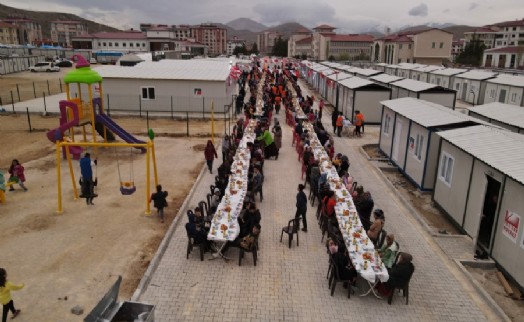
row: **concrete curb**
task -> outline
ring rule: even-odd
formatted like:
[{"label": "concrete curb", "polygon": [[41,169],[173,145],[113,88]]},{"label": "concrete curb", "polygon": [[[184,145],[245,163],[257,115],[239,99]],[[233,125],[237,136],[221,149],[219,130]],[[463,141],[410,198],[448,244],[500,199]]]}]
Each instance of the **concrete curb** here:
[{"label": "concrete curb", "polygon": [[461,271],[468,279],[472,285],[481,297],[489,307],[495,314],[500,321],[506,321],[510,322],[511,320],[505,313],[502,309],[493,299],[483,288],[480,284],[469,272],[465,267],[460,260],[453,260]]},{"label": "concrete curb", "polygon": [[187,207],[190,200],[193,196],[195,191],[203,177],[207,167],[206,163],[204,163],[198,177],[192,187],[185,199],[162,241],[158,249],[150,263],[147,269],[131,298],[131,301],[139,301],[140,297],[145,291],[164,254],[167,249],[176,229],[181,218],[185,212]]}]

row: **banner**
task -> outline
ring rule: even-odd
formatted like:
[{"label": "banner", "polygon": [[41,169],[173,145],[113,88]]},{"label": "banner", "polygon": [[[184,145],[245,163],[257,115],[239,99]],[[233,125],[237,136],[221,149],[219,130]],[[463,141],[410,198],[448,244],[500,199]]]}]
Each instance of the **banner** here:
[{"label": "banner", "polygon": [[520,216],[515,213],[511,212],[507,209],[504,217],[503,234],[516,244],[517,242],[517,238],[519,229],[520,221]]}]

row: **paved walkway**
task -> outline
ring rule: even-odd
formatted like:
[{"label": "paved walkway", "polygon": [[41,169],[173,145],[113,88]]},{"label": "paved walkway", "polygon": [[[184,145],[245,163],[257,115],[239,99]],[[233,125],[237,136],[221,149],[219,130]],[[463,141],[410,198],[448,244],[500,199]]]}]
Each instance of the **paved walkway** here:
[{"label": "paved walkway", "polygon": [[[209,261],[210,255],[206,254],[203,263],[199,258],[197,249],[186,261],[187,239],[184,226],[186,219],[181,218],[166,251],[145,290],[138,300],[156,305],[155,321],[330,321],[349,320],[372,321],[486,321],[485,316],[478,305],[482,305],[476,298],[468,295],[469,290],[461,280],[458,271],[389,188],[376,171],[360,153],[358,147],[365,141],[373,138],[358,139],[336,138],[335,149],[350,156],[351,170],[357,181],[373,193],[376,206],[384,209],[386,216],[386,229],[395,233],[403,251],[413,253],[416,270],[410,286],[410,302],[408,306],[404,305],[401,296],[396,296],[391,307],[384,301],[371,296],[363,297],[353,295],[349,300],[345,289],[339,287],[331,298],[326,279],[327,257],[313,209],[308,209],[309,233],[300,233],[300,246],[293,245],[290,250],[287,245],[286,235],[283,243],[279,243],[281,228],[294,216],[296,188],[300,181],[300,165],[295,151],[291,146],[291,129],[285,124],[283,113],[280,119],[284,129],[283,144],[278,161],[268,160],[265,164],[264,202],[258,204],[262,214],[262,229],[257,267],[253,266],[251,254],[246,254],[241,267],[238,266],[238,250],[233,248],[226,254],[234,260],[226,263],[222,259]],[[193,208],[199,200],[204,200],[215,177],[206,173],[195,189],[195,193],[188,204]],[[324,113],[324,123],[328,129],[331,123],[329,113]]]}]

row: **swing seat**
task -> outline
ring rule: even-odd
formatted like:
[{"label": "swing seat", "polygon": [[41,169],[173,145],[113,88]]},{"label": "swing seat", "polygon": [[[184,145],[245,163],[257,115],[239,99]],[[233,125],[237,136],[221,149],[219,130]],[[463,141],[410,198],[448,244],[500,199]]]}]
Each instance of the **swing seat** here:
[{"label": "swing seat", "polygon": [[136,190],[136,185],[135,187],[134,182],[130,181],[131,182],[121,182],[120,191],[122,195],[129,195],[133,194]]}]

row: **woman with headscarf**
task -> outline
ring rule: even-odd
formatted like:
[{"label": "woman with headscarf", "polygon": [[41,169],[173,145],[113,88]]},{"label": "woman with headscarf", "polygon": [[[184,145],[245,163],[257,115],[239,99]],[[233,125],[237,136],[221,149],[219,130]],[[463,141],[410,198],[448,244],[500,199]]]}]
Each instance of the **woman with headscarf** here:
[{"label": "woman with headscarf", "polygon": [[207,165],[210,173],[212,173],[212,168],[214,159],[218,157],[217,154],[216,150],[211,140],[208,140],[207,144],[205,148],[204,153]]}]

